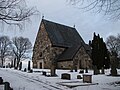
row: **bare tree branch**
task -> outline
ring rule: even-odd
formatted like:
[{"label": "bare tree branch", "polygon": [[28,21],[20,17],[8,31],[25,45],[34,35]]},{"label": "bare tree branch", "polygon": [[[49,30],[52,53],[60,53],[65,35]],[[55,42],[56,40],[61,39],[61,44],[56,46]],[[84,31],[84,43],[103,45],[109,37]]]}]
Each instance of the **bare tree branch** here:
[{"label": "bare tree branch", "polygon": [[111,18],[119,20],[117,19],[120,19],[120,0],[67,0],[71,2],[71,4],[76,5],[78,5],[78,7],[87,11],[95,9],[98,13],[103,12],[104,12],[105,15],[111,15]]},{"label": "bare tree branch", "polygon": [[119,57],[120,55],[120,35],[119,33],[117,37],[112,35],[107,38],[106,43],[110,52],[112,53],[113,52],[117,54]]},{"label": "bare tree branch", "polygon": [[21,23],[27,20],[30,20],[30,16],[31,16],[37,13],[38,11],[34,8],[36,7],[29,8],[26,6],[25,1],[26,0],[1,0],[0,3],[0,21],[2,21],[7,24],[12,25],[16,25],[20,27],[21,27],[22,24]]}]

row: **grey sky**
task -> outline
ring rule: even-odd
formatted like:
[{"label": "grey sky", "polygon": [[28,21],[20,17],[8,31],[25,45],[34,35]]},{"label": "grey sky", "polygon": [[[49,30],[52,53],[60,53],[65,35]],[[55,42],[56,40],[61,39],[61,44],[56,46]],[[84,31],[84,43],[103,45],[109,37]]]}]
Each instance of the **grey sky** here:
[{"label": "grey sky", "polygon": [[[117,35],[117,33],[120,33],[120,22],[118,21],[114,22],[107,19],[107,18],[100,14],[96,14],[92,12],[84,12],[81,10],[71,5],[67,2],[66,1],[68,0],[27,0],[27,1],[28,6],[34,6],[39,10],[41,14],[44,14],[45,19],[59,23],[64,24],[68,26],[69,26],[73,27],[75,23],[76,28],[81,36],[82,36],[86,43],[88,43],[88,41],[92,39],[93,33],[94,32],[99,33],[104,39],[108,36],[112,34],[115,35]],[[35,16],[37,17],[32,17],[32,23],[26,24],[25,31],[20,32],[15,28],[4,28],[4,30],[1,30],[0,35],[8,35],[13,37],[18,35],[19,36],[29,37],[33,44],[34,43],[38,30],[40,24],[41,18],[41,16]]]}]

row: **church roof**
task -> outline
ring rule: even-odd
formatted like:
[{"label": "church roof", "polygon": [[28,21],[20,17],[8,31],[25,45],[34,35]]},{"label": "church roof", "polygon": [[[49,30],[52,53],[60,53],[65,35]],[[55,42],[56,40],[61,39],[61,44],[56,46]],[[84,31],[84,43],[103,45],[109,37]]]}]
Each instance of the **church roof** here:
[{"label": "church roof", "polygon": [[53,46],[56,47],[61,47],[66,48],[61,55],[58,56],[58,61],[68,60],[72,60],[74,56],[77,52],[81,46],[87,47],[86,46],[86,45],[82,38],[79,34],[75,28],[67,26],[53,22],[43,19],[42,20],[42,21],[44,25],[49,37],[51,41]]}]

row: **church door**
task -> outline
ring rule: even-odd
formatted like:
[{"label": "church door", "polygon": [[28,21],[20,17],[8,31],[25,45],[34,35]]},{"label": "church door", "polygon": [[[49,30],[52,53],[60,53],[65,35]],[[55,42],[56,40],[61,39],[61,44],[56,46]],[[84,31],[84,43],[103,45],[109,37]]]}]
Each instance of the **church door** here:
[{"label": "church door", "polygon": [[40,62],[40,69],[42,69],[42,62]]}]

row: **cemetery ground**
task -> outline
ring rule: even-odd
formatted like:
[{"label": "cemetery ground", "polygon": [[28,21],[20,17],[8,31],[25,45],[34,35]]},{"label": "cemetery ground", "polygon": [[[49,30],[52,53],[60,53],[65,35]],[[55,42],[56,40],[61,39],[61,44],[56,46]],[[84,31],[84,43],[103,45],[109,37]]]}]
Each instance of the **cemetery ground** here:
[{"label": "cemetery ground", "polygon": [[[14,89],[12,90],[120,90],[120,76],[112,77],[114,76],[109,76],[110,72],[110,69],[106,70],[105,69],[105,74],[93,75],[93,71],[91,70],[90,69],[88,73],[86,73],[92,75],[92,83],[83,83],[83,79],[77,79],[77,75],[81,75],[81,76],[84,74],[79,74],[79,69],[78,72],[70,72],[70,70],[56,70],[57,77],[49,77],[42,75],[42,71],[46,71],[49,76],[50,73],[48,69],[34,69],[34,72],[32,73],[25,72],[17,70],[6,68],[0,68],[0,77],[2,77],[4,81],[6,81],[10,82],[10,86]],[[71,80],[67,80],[61,79],[61,74],[64,73],[69,73],[71,76]],[[3,86],[0,85],[0,90],[2,90]],[[120,75],[120,71],[118,68],[118,72]],[[73,86],[74,87],[69,87],[69,86]]]}]

